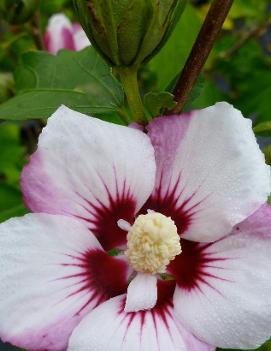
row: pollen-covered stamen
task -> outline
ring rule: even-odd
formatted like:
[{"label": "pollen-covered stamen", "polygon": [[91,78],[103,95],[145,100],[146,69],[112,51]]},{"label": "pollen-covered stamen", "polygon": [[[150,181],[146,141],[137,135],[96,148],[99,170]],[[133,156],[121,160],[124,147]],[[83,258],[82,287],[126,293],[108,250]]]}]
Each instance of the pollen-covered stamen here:
[{"label": "pollen-covered stamen", "polygon": [[128,242],[127,244],[128,248],[126,252],[129,262],[135,271],[139,272],[155,274],[160,273],[165,273],[167,265],[178,255],[181,253],[181,249],[180,238],[178,234],[176,225],[172,219],[156,212],[152,212],[145,215],[138,216],[128,233]]},{"label": "pollen-covered stamen", "polygon": [[131,227],[130,223],[122,219],[121,219],[117,221],[117,224],[119,228],[123,230],[128,232],[131,228]]}]

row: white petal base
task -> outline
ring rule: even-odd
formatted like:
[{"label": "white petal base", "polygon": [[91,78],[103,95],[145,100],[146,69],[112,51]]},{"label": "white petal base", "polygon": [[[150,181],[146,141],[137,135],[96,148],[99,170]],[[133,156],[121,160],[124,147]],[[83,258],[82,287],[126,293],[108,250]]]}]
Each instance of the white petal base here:
[{"label": "white petal base", "polygon": [[127,294],[126,302],[124,310],[126,312],[135,312],[152,309],[156,305],[157,299],[157,277],[150,274],[138,273],[136,277],[132,280],[128,287]]},{"label": "white petal base", "polygon": [[183,328],[181,324],[176,321],[173,314],[171,302],[150,311],[134,313],[125,313],[123,310],[125,296],[119,296],[102,304],[89,314],[74,331],[70,339],[68,351],[168,351],[215,351],[214,347],[204,344]]}]

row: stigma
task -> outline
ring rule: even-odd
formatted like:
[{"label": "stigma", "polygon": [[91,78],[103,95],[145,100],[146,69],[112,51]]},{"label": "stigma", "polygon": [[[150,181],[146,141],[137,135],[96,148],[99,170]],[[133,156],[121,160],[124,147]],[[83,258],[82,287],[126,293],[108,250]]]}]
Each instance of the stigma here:
[{"label": "stigma", "polygon": [[166,267],[175,257],[181,253],[181,249],[180,238],[177,231],[177,228],[173,220],[169,217],[157,212],[150,212],[145,215],[139,215],[136,219],[133,225],[129,229],[127,237],[127,249],[125,253],[133,269],[138,272],[154,274],[161,274],[166,272]]}]

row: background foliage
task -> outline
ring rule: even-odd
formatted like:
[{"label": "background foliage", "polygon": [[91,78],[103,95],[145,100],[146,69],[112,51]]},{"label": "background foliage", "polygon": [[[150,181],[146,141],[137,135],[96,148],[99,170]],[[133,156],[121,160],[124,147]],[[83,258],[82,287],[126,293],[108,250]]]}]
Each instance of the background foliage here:
[{"label": "background foliage", "polygon": [[[38,50],[38,35],[43,35],[49,18],[53,13],[64,12],[75,22],[71,0],[41,0],[39,9],[27,23],[10,25],[2,18],[0,22],[0,206],[0,222],[16,215],[22,215],[27,211],[24,207],[19,187],[20,171],[30,155],[35,149],[38,135],[48,116],[62,103],[82,112],[115,122],[122,123],[122,118],[127,112],[123,91],[118,81],[112,74],[108,66],[91,47],[80,52],[62,51],[56,56]],[[270,108],[271,86],[271,5],[269,0],[235,0],[232,10],[224,25],[223,31],[186,106],[186,110],[206,107],[220,100],[230,101],[247,116],[253,120],[260,144],[265,153],[267,162],[271,163],[271,117]],[[160,113],[163,107],[171,107],[172,101],[170,93],[177,75],[184,64],[209,6],[209,1],[191,0],[169,41],[159,54],[140,71],[140,79],[141,91],[150,116]],[[259,349],[265,351],[271,350],[271,342]],[[157,99],[164,102],[159,109],[156,103]],[[4,350],[9,350],[9,346],[0,346]],[[156,94],[146,94],[152,89]]]}]

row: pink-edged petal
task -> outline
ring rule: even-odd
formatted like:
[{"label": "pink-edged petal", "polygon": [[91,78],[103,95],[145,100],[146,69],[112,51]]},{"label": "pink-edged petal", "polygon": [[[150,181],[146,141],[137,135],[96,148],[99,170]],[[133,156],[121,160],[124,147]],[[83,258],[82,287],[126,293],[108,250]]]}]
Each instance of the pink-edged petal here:
[{"label": "pink-edged petal", "polygon": [[75,45],[73,35],[73,28],[71,23],[69,19],[63,14],[57,14],[50,17],[49,21],[45,35],[45,44],[47,51],[53,54],[57,53],[61,49],[66,49],[75,50]]},{"label": "pink-edged petal", "polygon": [[261,238],[267,237],[265,238],[271,238],[271,208],[269,204],[265,204],[259,208],[254,214],[250,216],[244,221],[239,225],[236,225],[233,229],[233,233],[239,233],[240,230],[242,230],[242,233],[250,234],[253,233],[253,236],[257,235]]},{"label": "pink-edged petal", "polygon": [[[189,287],[180,275],[176,275],[177,285],[174,297],[174,311],[177,317],[188,330],[205,342],[224,348],[243,349],[255,349],[271,336],[271,331],[271,239],[270,228],[271,208],[263,207],[254,214],[247,220],[235,227],[232,234],[212,244],[201,246],[203,249],[201,253],[202,260],[197,269],[198,274],[195,285]],[[192,263],[192,259],[185,264]],[[250,229],[249,224],[253,224]]]},{"label": "pink-edged petal", "polygon": [[81,50],[91,45],[89,40],[81,26],[77,23],[73,24],[73,37],[75,48],[77,51]]},{"label": "pink-edged petal", "polygon": [[109,123],[80,114],[63,106],[57,110],[49,120],[40,137],[37,151],[22,172],[22,188],[26,205],[33,211],[74,216],[82,220],[98,238],[103,247],[107,250],[126,244],[126,232],[119,228],[117,221],[122,219],[133,223],[135,214],[148,198],[153,189],[156,168],[153,148],[148,137],[143,133],[134,129]]},{"label": "pink-edged petal", "polygon": [[127,288],[128,267],[125,261],[107,255],[103,250],[97,240],[80,221],[63,216],[44,214],[30,214],[20,218],[14,218],[0,225],[0,338],[17,346],[29,350],[37,350],[58,351],[66,349],[70,334],[85,315],[99,304],[114,296],[124,293]]},{"label": "pink-edged petal", "polygon": [[137,312],[143,310],[147,310],[151,309],[156,305],[157,299],[157,277],[154,275],[142,273],[138,273],[134,279],[130,283],[128,287],[127,294],[124,311],[127,312]]},{"label": "pink-edged petal", "polygon": [[145,207],[163,213],[172,217],[177,225],[182,236],[190,240],[205,242],[214,241],[229,233],[234,225],[242,221],[260,207],[266,200],[271,188],[270,179],[270,168],[265,164],[264,157],[259,148],[252,130],[250,120],[244,118],[240,112],[227,103],[219,103],[211,107],[178,116],[161,117],[155,120],[148,126],[149,134],[156,152],[157,168],[156,186],[154,192]]},{"label": "pink-edged petal", "polygon": [[176,319],[173,314],[172,301],[167,298],[167,290],[165,295],[161,296],[159,301],[156,307],[150,311],[145,311],[134,313],[124,313],[125,296],[119,296],[104,303],[91,312],[80,324],[75,330],[72,335],[69,344],[68,351],[157,351],[213,351],[215,348],[205,344],[196,339],[193,335],[186,331]]}]

